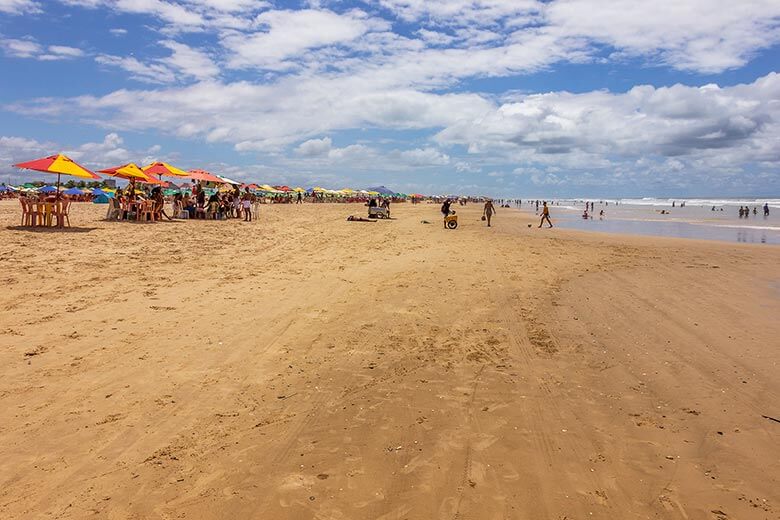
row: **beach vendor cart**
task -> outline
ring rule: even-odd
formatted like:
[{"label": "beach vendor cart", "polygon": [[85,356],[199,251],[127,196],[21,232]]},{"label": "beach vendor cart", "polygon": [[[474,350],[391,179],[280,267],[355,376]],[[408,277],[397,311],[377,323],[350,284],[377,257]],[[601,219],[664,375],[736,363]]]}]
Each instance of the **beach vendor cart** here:
[{"label": "beach vendor cart", "polygon": [[450,214],[444,217],[444,224],[445,228],[453,230],[458,227],[458,218],[455,211],[451,211]]},{"label": "beach vendor cart", "polygon": [[388,208],[381,207],[377,206],[370,206],[368,209],[368,218],[385,219],[390,219],[390,213]]}]

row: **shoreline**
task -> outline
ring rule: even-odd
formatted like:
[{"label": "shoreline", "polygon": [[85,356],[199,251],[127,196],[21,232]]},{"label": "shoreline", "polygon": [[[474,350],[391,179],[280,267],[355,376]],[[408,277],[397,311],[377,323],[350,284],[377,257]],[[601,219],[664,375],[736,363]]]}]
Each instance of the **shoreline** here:
[{"label": "shoreline", "polygon": [[720,510],[732,518],[773,518],[780,507],[775,425],[760,415],[778,416],[780,354],[772,347],[778,332],[780,249],[763,245],[527,228],[530,214],[498,208],[493,228],[484,228],[478,204],[458,208],[459,229],[442,230],[437,205],[393,205],[394,220],[374,223],[345,222],[346,215],[365,212],[359,205],[261,206],[259,222],[192,222],[139,225],[98,221],[102,207],[76,206],[70,218],[84,233],[39,233],[14,230],[17,206],[0,204],[0,261],[3,265],[0,325],[0,456],[3,460],[0,517],[17,518],[39,515],[163,518],[176,514],[199,517],[326,518],[604,518],[706,517]]}]

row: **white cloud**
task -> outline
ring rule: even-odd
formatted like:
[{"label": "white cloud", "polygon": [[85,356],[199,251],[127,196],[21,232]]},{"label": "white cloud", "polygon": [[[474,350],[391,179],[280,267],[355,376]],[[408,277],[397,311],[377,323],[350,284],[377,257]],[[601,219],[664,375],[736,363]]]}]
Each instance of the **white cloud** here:
[{"label": "white cloud", "polygon": [[26,13],[36,13],[40,12],[40,5],[36,2],[32,0],[0,0],[0,13],[5,13],[15,15]]},{"label": "white cloud", "polygon": [[0,46],[6,56],[16,58],[30,58],[42,61],[55,61],[75,58],[83,56],[84,52],[78,48],[60,45],[51,45],[47,47],[43,46],[33,39],[29,38],[27,39],[0,39]]},{"label": "white cloud", "polygon": [[48,50],[47,59],[64,59],[80,57],[84,56],[84,53],[81,49],[73,47],[60,45],[49,45]]},{"label": "white cloud", "polygon": [[161,42],[161,45],[171,50],[172,56],[160,60],[160,62],[179,71],[182,74],[193,77],[200,80],[209,79],[219,74],[219,68],[206,53],[178,42],[168,40]]},{"label": "white cloud", "polygon": [[124,57],[111,55],[99,55],[95,58],[96,62],[102,65],[117,67],[131,73],[132,78],[146,83],[157,84],[168,84],[178,82],[188,79],[203,80],[211,79],[219,74],[219,68],[206,53],[175,41],[165,39],[160,45],[173,51],[170,56],[144,62],[133,56]]},{"label": "white cloud", "polygon": [[128,34],[128,30],[123,28],[113,28],[108,30],[110,33],[116,36],[124,36]]},{"label": "white cloud", "polygon": [[35,58],[43,52],[43,47],[36,42],[31,40],[13,39],[2,39],[0,43],[6,56],[18,58]]},{"label": "white cloud", "polygon": [[96,62],[102,65],[117,67],[129,72],[132,79],[148,83],[161,84],[171,83],[175,81],[175,76],[172,70],[163,65],[157,64],[147,64],[143,63],[134,57],[124,57],[109,55],[99,55],[94,58]]},{"label": "white cloud", "polygon": [[477,153],[495,152],[532,154],[537,158],[566,155],[591,154],[596,157],[609,156],[640,157],[645,155],[669,157],[684,156],[717,156],[722,160],[735,162],[776,160],[780,155],[780,107],[775,101],[780,98],[780,75],[771,73],[751,84],[722,88],[712,85],[693,87],[680,85],[664,88],[639,86],[620,94],[599,91],[577,94],[562,92],[531,95],[499,107],[491,114],[475,120],[464,120],[439,132],[436,140],[443,144],[461,145]]},{"label": "white cloud", "polygon": [[229,61],[230,67],[256,67],[272,69],[286,69],[291,65],[285,62],[306,50],[351,42],[371,30],[386,26],[386,24],[370,18],[362,11],[354,10],[341,14],[325,10],[306,9],[297,11],[287,10],[266,11],[255,18],[255,23],[262,31],[247,34],[243,33],[226,33],[221,44],[231,53]]},{"label": "white cloud", "polygon": [[332,145],[331,138],[327,137],[322,139],[313,139],[305,141],[298,146],[296,150],[299,155],[306,157],[317,157],[326,155],[331,151]]},{"label": "white cloud", "polygon": [[414,166],[438,166],[450,164],[450,157],[447,155],[433,148],[428,147],[428,148],[408,150],[400,152],[400,158],[407,164]]}]

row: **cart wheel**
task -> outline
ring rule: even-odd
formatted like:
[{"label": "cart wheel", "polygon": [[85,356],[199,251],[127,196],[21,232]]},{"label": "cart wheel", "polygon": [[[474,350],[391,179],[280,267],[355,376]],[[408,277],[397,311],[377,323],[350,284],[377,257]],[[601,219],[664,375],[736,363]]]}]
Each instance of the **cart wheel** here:
[{"label": "cart wheel", "polygon": [[458,225],[457,221],[451,220],[447,222],[447,228],[450,229],[456,229]]}]

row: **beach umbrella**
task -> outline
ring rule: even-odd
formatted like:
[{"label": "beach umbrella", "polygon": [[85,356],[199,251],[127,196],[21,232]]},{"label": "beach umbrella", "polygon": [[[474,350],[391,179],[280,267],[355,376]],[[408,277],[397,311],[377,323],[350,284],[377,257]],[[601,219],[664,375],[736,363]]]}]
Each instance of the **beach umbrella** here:
[{"label": "beach umbrella", "polygon": [[225,176],[217,175],[217,177],[221,179],[221,182],[237,186],[240,186],[242,183],[239,182],[226,177]]},{"label": "beach umbrella", "polygon": [[378,194],[387,195],[393,195],[394,191],[389,189],[384,186],[379,186],[377,187],[372,187],[366,188],[371,192],[378,192]]},{"label": "beach umbrella", "polygon": [[58,191],[58,187],[57,189],[56,187],[49,185],[39,188],[37,191],[41,193],[50,193]]},{"label": "beach umbrella", "polygon": [[306,191],[306,190],[300,187],[297,187],[293,189],[294,192],[299,193],[305,193]]},{"label": "beach umbrella", "polygon": [[73,187],[75,188],[71,188],[64,191],[63,194],[68,195],[80,195],[84,194],[84,192],[78,188]]},{"label": "beach umbrella", "polygon": [[140,169],[149,176],[157,175],[161,184],[163,183],[162,179],[162,175],[176,177],[189,177],[189,174],[183,170],[164,162],[154,162]]},{"label": "beach umbrella", "polygon": [[102,170],[99,170],[99,172],[110,176],[124,179],[133,182],[138,182],[154,184],[161,184],[161,181],[146,173],[134,163],[127,163],[127,164]]},{"label": "beach umbrella", "polygon": [[15,164],[14,166],[18,168],[25,169],[47,173],[57,174],[57,197],[59,197],[59,188],[61,175],[68,175],[76,177],[97,180],[101,178],[91,171],[78,164],[68,157],[62,154],[57,154],[27,162]]},{"label": "beach umbrella", "polygon": [[206,182],[219,183],[223,183],[223,180],[219,177],[208,172],[204,170],[198,169],[192,169],[187,172],[188,176],[192,179]]},{"label": "beach umbrella", "polygon": [[136,193],[135,183],[138,182],[149,184],[158,184],[165,188],[168,184],[160,179],[159,180],[146,173],[134,163],[127,163],[127,164],[102,170],[99,171],[99,172],[110,176],[127,180],[130,182],[132,192]]},{"label": "beach umbrella", "polygon": [[288,192],[292,191],[288,186],[284,185],[280,186],[276,186],[275,189],[282,192]]}]

